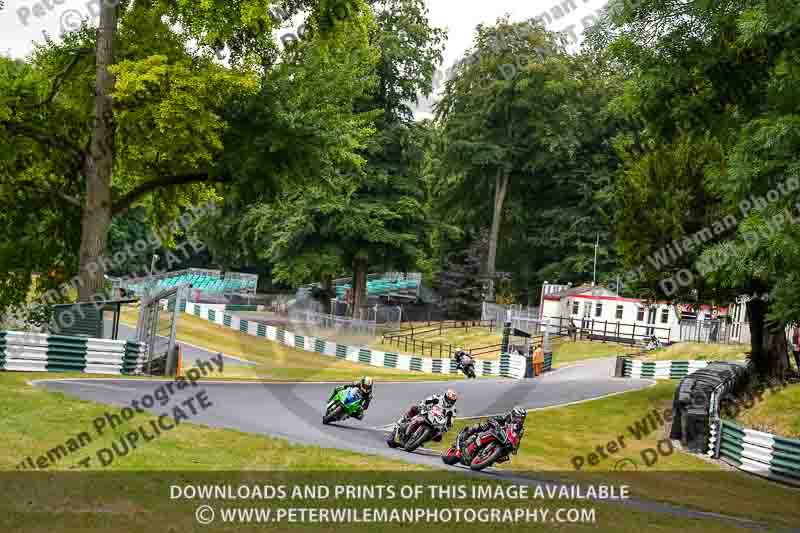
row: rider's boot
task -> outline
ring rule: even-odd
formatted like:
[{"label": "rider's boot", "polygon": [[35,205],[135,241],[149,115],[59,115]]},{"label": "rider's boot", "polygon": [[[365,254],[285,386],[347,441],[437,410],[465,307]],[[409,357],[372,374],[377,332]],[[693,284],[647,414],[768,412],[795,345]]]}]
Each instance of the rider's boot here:
[{"label": "rider's boot", "polygon": [[401,442],[405,439],[405,432],[406,426],[408,422],[407,418],[403,415],[396,424],[396,430],[397,436]]}]

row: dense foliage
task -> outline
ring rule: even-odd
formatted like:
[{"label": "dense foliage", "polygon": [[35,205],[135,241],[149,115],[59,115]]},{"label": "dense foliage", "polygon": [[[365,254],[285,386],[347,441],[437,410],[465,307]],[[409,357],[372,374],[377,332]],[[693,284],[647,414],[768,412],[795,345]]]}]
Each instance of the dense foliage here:
[{"label": "dense foliage", "polygon": [[[644,0],[615,3],[579,54],[568,53],[560,36],[531,21],[500,20],[476,28],[474,41],[446,85],[433,122],[416,121],[411,111],[415,97],[429,95],[446,34],[430,23],[424,0],[335,0],[198,2],[175,1],[103,3],[100,29],[83,27],[57,42],[46,42],[24,61],[0,60],[0,222],[0,312],[74,276],[82,299],[104,274],[88,270],[93,261],[157,230],[188,206],[211,199],[220,205],[189,230],[208,247],[210,255],[192,258],[218,267],[256,270],[289,287],[318,281],[325,301],[334,278],[353,275],[353,312],[366,303],[366,276],[371,271],[416,270],[442,294],[454,314],[474,313],[486,285],[503,280],[502,300],[534,303],[543,280],[580,283],[592,280],[597,256],[597,281],[614,286],[619,279],[626,295],[679,302],[729,304],[736,296],[749,295],[753,359],[761,372],[782,376],[786,368],[785,326],[800,322],[800,233],[797,229],[800,195],[800,7],[791,0]],[[151,256],[187,237],[179,231],[110,270],[122,276],[146,267]],[[272,33],[297,15],[306,21],[302,40],[283,43]]]}]

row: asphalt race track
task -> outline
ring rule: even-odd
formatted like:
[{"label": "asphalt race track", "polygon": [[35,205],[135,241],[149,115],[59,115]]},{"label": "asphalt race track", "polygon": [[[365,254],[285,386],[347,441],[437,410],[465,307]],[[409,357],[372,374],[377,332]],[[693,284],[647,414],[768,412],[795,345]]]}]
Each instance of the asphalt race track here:
[{"label": "asphalt race track", "polygon": [[[518,483],[552,485],[546,478],[523,477],[507,470],[490,468],[478,474],[460,466],[446,467],[438,455],[422,448],[413,453],[390,449],[385,443],[388,427],[400,417],[404,409],[427,396],[452,387],[459,393],[458,414],[460,418],[482,416],[504,412],[517,405],[532,409],[568,404],[652,386],[653,381],[613,378],[614,359],[599,359],[584,362],[560,369],[534,380],[489,379],[430,382],[376,382],[374,399],[364,421],[349,420],[325,427],[321,421],[323,409],[334,383],[292,383],[201,381],[196,386],[177,391],[165,407],[151,409],[155,414],[170,413],[173,407],[203,389],[212,405],[191,418],[191,423],[281,437],[293,442],[374,454],[439,468],[460,468],[464,473],[491,478],[500,478]],[[37,379],[33,385],[85,399],[122,407],[151,393],[170,380],[88,379]],[[745,519],[679,507],[664,503],[630,499],[619,503],[641,510],[690,518],[705,518],[727,522],[755,530],[763,530],[762,524]],[[529,415],[525,438],[535,438],[537,417]],[[207,359],[214,355],[194,347],[196,357]],[[453,434],[445,436],[447,440],[455,438]],[[564,464],[564,471],[570,470],[570,465]]]},{"label": "asphalt race track", "polygon": [[[475,417],[505,412],[517,404],[532,409],[564,404],[642,388],[651,385],[651,381],[612,378],[614,360],[602,359],[562,369],[535,380],[487,379],[438,382],[376,382],[374,399],[364,421],[348,420],[336,425],[323,426],[321,422],[323,408],[333,387],[332,383],[276,383],[207,381],[179,392],[162,411],[153,408],[154,413],[164,412],[204,387],[213,406],[191,418],[192,422],[210,426],[283,437],[295,442],[383,455],[408,461],[441,465],[440,460],[425,453],[415,454],[389,449],[385,443],[385,427],[396,421],[407,407],[429,395],[453,388],[459,393],[458,417]],[[86,399],[119,406],[129,405],[133,401],[153,392],[160,384],[157,380],[83,379],[69,380],[45,380],[36,380],[36,385]],[[535,418],[530,429],[535,432]]]}]

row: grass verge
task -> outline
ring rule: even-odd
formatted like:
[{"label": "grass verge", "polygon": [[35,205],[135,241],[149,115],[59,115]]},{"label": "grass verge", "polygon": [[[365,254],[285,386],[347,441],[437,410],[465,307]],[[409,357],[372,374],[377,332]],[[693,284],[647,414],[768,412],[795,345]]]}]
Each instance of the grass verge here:
[{"label": "grass verge", "polygon": [[[555,478],[567,478],[630,484],[633,494],[643,498],[660,501],[707,511],[767,521],[784,526],[800,524],[800,492],[720,466],[709,461],[669,448],[668,439],[670,423],[661,424],[654,412],[659,413],[663,419],[671,414],[671,403],[677,383],[661,383],[649,388],[580,404],[531,412],[526,423],[526,433],[519,454],[502,470],[513,469],[523,474],[535,472],[539,475],[551,474]],[[466,422],[458,422],[446,441],[434,446],[439,451],[446,449]]]},{"label": "grass verge", "polygon": [[756,401],[752,408],[740,412],[736,418],[737,422],[746,427],[779,435],[792,438],[800,438],[800,384],[795,384],[772,392],[769,388],[765,390],[762,401]]},{"label": "grass verge", "polygon": [[[435,330],[430,333],[425,333],[415,336],[416,341],[443,345],[446,351],[451,345],[453,349],[461,348],[468,350],[476,348],[502,344],[502,335],[498,332],[487,327],[452,328],[444,329],[440,333],[435,331],[436,326],[434,322],[430,327],[423,324],[415,327],[421,330]],[[371,347],[381,350],[399,350],[399,353],[423,355],[419,349],[418,354],[414,354],[411,348],[411,342],[409,341],[407,351],[404,343],[399,344],[389,342],[384,343],[382,337],[371,343]],[[496,359],[499,355],[499,348],[497,351],[479,355],[480,359]],[[439,357],[438,349],[433,352],[432,357]],[[429,357],[432,355],[426,351],[424,355]],[[446,353],[442,356],[447,357]]]},{"label": "grass verge", "polygon": [[[257,337],[233,330],[188,314],[182,313],[180,317],[177,330],[177,339],[201,347],[212,352],[217,352],[242,358],[254,362],[255,366],[228,365],[224,370],[224,376],[283,381],[343,381],[354,380],[366,374],[379,379],[414,380],[452,380],[454,376],[401,371],[359,364],[287,347],[261,337]],[[135,310],[125,310],[122,318],[124,323],[135,327]]]},{"label": "grass verge", "polygon": [[[456,472],[434,472],[427,468],[375,456],[292,444],[281,439],[183,423],[98,472],[63,472],[71,466],[70,456],[51,466],[46,473],[8,473],[26,456],[36,456],[84,428],[91,427],[92,420],[106,412],[104,406],[28,385],[27,380],[42,378],[44,374],[0,372],[0,410],[4,423],[0,435],[0,468],[6,496],[0,503],[0,530],[15,532],[86,531],[138,532],[143,531],[235,531],[264,528],[264,523],[233,523],[198,526],[194,513],[198,505],[257,507],[421,507],[449,507],[544,508],[553,513],[558,508],[596,509],[595,523],[557,524],[547,523],[481,524],[481,530],[494,531],[601,531],[631,533],[647,531],[722,532],[735,528],[713,520],[683,519],[599,502],[552,500],[492,501],[424,496],[418,500],[393,502],[370,499],[325,501],[304,499],[288,502],[261,500],[230,501],[172,499],[170,487],[189,484],[252,485],[279,485],[353,483],[385,484],[394,482],[470,486],[477,483],[488,484],[496,481],[464,477]],[[281,523],[268,526],[274,530],[348,531],[348,524]],[[123,424],[79,451],[86,452],[108,446],[130,428]],[[359,523],[358,532],[407,531],[407,524]],[[465,523],[427,524],[415,524],[418,531],[464,531]],[[67,377],[71,374],[45,374],[48,378]]]},{"label": "grass verge", "polygon": [[567,338],[562,337],[553,340],[552,344],[554,357],[554,366],[557,367],[579,361],[590,359],[610,357],[634,353],[635,349],[627,345],[611,343],[605,343],[597,341],[572,341]]},{"label": "grass verge", "polygon": [[738,344],[711,344],[691,342],[679,342],[664,348],[656,350],[647,354],[646,359],[655,361],[664,360],[693,360],[726,361],[741,360],[745,359],[749,346]]}]

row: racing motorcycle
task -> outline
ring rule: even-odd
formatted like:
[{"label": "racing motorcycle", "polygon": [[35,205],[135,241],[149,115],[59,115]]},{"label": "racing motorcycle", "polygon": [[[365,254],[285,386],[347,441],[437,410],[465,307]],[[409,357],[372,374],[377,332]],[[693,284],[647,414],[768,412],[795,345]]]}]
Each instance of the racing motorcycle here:
[{"label": "racing motorcycle", "polygon": [[349,387],[332,394],[328,401],[325,414],[323,416],[323,424],[340,421],[354,415],[361,409],[364,400],[357,387]]},{"label": "racing motorcycle", "polygon": [[435,405],[428,409],[422,410],[413,418],[407,424],[401,440],[400,435],[399,427],[395,427],[391,436],[387,443],[391,448],[402,447],[405,451],[412,452],[422,445],[430,440],[440,437],[448,430],[446,413],[442,407]]},{"label": "racing motorcycle", "polygon": [[461,369],[464,374],[467,378],[474,379],[476,378],[475,369],[475,364],[473,359],[468,355],[464,355],[458,364],[458,368]]},{"label": "racing motorcycle", "polygon": [[663,347],[663,345],[659,339],[654,335],[645,338],[646,345],[644,349],[646,351],[650,351],[658,349]]},{"label": "racing motorcycle", "polygon": [[448,465],[454,465],[459,462],[475,471],[480,471],[494,464],[510,460],[510,454],[515,453],[522,437],[522,432],[518,433],[515,424],[502,425],[495,420],[489,419],[492,426],[489,430],[472,436],[465,440],[463,437],[465,430],[460,431],[455,443],[442,455],[443,462]]}]

